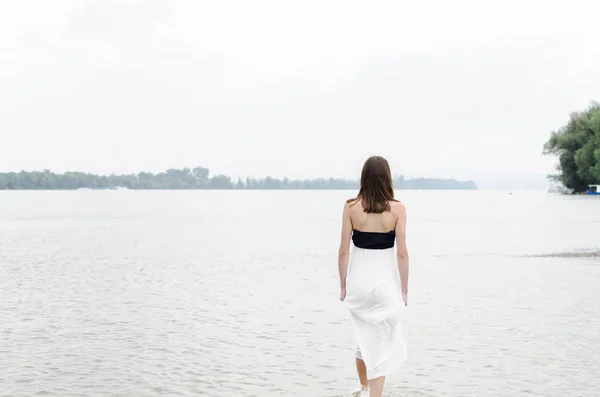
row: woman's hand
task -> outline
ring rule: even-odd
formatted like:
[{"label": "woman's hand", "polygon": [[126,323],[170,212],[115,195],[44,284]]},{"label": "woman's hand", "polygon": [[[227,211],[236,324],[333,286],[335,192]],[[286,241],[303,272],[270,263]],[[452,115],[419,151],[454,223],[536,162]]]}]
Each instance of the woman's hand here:
[{"label": "woman's hand", "polygon": [[346,289],[344,286],[342,289],[341,287],[340,297],[340,301],[344,302],[346,295]]},{"label": "woman's hand", "polygon": [[407,305],[407,291],[402,291],[402,299],[405,305],[406,308]]}]

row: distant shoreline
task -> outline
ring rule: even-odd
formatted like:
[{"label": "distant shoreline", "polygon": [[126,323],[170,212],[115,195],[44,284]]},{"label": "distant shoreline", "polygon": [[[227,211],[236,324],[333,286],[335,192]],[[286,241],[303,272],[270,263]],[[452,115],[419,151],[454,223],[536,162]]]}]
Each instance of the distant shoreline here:
[{"label": "distant shoreline", "polygon": [[[89,189],[85,188],[67,189],[66,188],[62,189],[57,188],[53,189],[31,188],[8,189],[0,189],[0,192],[65,192],[88,191],[112,191],[116,190],[137,191],[291,191],[340,191],[355,192],[359,189],[347,188],[286,188],[288,189],[272,188],[241,189],[231,188],[189,188],[185,189],[157,188],[137,188],[131,189],[127,188],[117,189]],[[394,188],[395,191],[504,191],[509,192],[509,190],[481,189],[451,188]]]},{"label": "distant shoreline", "polygon": [[[172,169],[156,174],[145,172],[123,175],[98,175],[80,172],[66,172],[62,174],[54,173],[48,170],[43,171],[0,173],[0,190],[117,190],[121,189],[138,190],[358,190],[360,181],[337,178],[326,178],[298,179],[265,177],[260,179],[248,178],[232,181],[230,177],[222,174],[210,175],[208,168],[196,167],[194,168]],[[401,174],[393,179],[394,190],[479,190],[477,184],[473,181],[459,181],[454,179],[424,178],[405,179]]]}]

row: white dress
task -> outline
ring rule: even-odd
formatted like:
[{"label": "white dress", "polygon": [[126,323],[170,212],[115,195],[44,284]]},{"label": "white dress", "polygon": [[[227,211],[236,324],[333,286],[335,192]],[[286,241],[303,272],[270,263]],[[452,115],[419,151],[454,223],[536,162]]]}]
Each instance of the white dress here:
[{"label": "white dress", "polygon": [[346,296],[344,303],[350,312],[357,346],[356,357],[364,360],[367,371],[367,378],[371,380],[397,372],[406,359],[407,354],[401,324],[401,317],[405,306],[402,300],[400,280],[394,246],[394,232],[382,233],[361,232],[354,230],[353,235],[353,242],[346,282]]}]

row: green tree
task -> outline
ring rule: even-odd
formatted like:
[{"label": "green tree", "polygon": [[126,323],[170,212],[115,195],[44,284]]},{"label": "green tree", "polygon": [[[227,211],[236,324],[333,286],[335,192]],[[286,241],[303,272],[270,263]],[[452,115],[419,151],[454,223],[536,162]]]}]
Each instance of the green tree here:
[{"label": "green tree", "polygon": [[544,154],[557,156],[559,161],[557,169],[559,173],[549,177],[559,182],[576,193],[586,191],[589,184],[600,184],[600,104],[594,102],[584,111],[570,114],[569,122],[558,130],[552,132],[550,138],[544,145]]},{"label": "green tree", "polygon": [[209,188],[210,186],[209,169],[207,168],[199,167],[195,167],[192,171],[192,172],[196,179],[196,187],[199,188]]},{"label": "green tree", "polygon": [[217,176],[213,176],[210,180],[210,188],[215,189],[229,189],[233,188],[233,184],[231,182],[229,177],[224,175],[215,175]]}]

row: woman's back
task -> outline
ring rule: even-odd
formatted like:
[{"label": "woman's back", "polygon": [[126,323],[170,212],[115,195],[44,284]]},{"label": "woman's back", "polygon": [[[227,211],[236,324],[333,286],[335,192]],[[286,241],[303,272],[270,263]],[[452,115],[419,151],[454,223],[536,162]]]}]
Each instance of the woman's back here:
[{"label": "woman's back", "polygon": [[390,201],[390,210],[379,213],[369,213],[365,212],[361,199],[357,199],[356,201],[349,203],[349,213],[353,231],[354,230],[373,233],[386,233],[395,230],[398,218],[398,210],[402,203]]}]

